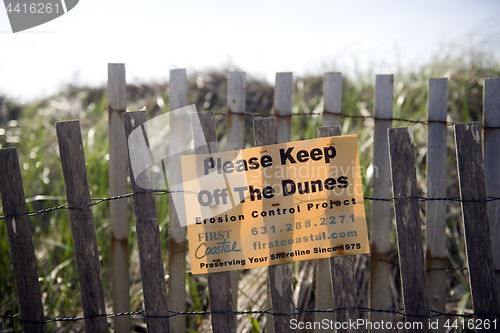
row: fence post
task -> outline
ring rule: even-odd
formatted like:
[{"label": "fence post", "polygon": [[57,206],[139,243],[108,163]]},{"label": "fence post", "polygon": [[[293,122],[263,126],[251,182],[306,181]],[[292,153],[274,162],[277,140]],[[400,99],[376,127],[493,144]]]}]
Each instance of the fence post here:
[{"label": "fence post", "polygon": [[228,82],[227,105],[228,109],[227,118],[227,142],[232,144],[228,147],[232,150],[235,148],[240,149],[245,149],[245,119],[246,89],[246,72],[230,72],[228,75]]},{"label": "fence post", "polygon": [[[295,306],[293,300],[293,285],[291,269],[291,264],[283,264],[273,265],[268,267],[268,275],[270,291],[272,311],[274,313],[295,313]],[[254,119],[255,146],[264,146],[278,143],[278,128],[276,118],[266,118],[264,119]],[[292,315],[275,315],[273,319],[274,327],[274,332],[291,332],[290,321],[294,316]]]},{"label": "fence post", "polygon": [[[341,135],[340,116],[341,108],[342,86],[342,73],[325,73],[324,82],[324,100],[323,123],[325,130],[318,128],[318,137],[323,137],[319,135],[332,136]],[[330,258],[317,259],[316,274],[316,284],[315,309],[329,309],[334,307],[334,293],[318,292],[324,290],[333,290],[330,268]],[[325,319],[329,321],[335,319],[335,313],[329,313],[317,312],[315,315],[315,321],[320,322]],[[316,332],[323,331],[318,329]],[[330,130],[330,125],[333,128]]]},{"label": "fence post", "polygon": [[[257,144],[257,136],[256,132],[260,128],[255,124],[266,124],[254,121],[254,131],[256,146],[279,143],[290,142],[291,130],[292,98],[293,90],[293,74],[290,72],[284,72],[282,73],[276,73],[276,78],[274,94],[274,114],[276,118],[277,134],[277,141],[273,142],[275,133],[264,133],[262,138],[259,139],[261,143]],[[272,266],[268,268],[269,279],[268,279],[270,294],[268,294],[268,306],[270,306],[275,303],[272,293],[277,291],[276,286],[272,283],[280,283],[270,278],[278,275],[287,274],[291,277],[291,267],[289,263],[285,265],[290,267],[275,268]],[[282,332],[275,327],[283,327],[282,316],[275,316],[267,315],[267,328],[270,332],[273,326],[276,332]],[[287,311],[275,311],[272,305],[273,312],[289,312]],[[275,321],[277,317],[280,321],[278,324]],[[288,277],[280,277],[287,281]],[[267,121],[271,123],[272,119]],[[271,132],[274,129],[270,127]],[[293,312],[296,310],[292,307]]]},{"label": "fence post", "polygon": [[[45,320],[35,257],[31,234],[29,217],[24,213],[28,212],[25,199],[17,153],[16,148],[5,148],[0,150],[0,194],[2,201],[2,205],[5,216],[5,223],[7,230],[9,245],[11,254],[19,300],[24,331],[28,333],[35,332],[46,332]],[[38,322],[37,324],[27,322],[27,321]]]},{"label": "fence post", "polygon": [[[428,131],[427,154],[427,198],[446,198],[447,176],[447,127],[446,123],[447,113],[448,87],[446,78],[429,79],[428,86]],[[442,313],[446,313],[446,203],[442,201],[426,201],[426,270],[429,303],[430,309]],[[444,326],[440,325],[439,332],[444,332]],[[444,325],[444,320],[439,321]]]},{"label": "fence post", "polygon": [[[161,247],[161,242],[155,195],[152,191],[142,193],[145,189],[138,186],[135,180],[131,165],[131,155],[137,158],[142,157],[146,162],[150,157],[148,149],[145,149],[146,143],[142,147],[129,144],[128,138],[134,129],[141,127],[145,135],[146,131],[143,126],[146,122],[146,116],[144,111],[137,111],[123,113],[125,133],[127,139],[127,143],[131,186],[133,193],[133,203],[137,234],[145,308],[147,316],[147,324],[149,332],[169,332],[169,324],[165,277]],[[147,168],[141,175],[144,174],[144,179],[151,181],[149,188],[145,190],[154,189],[152,170]]]},{"label": "fence post", "polygon": [[341,113],[342,91],[342,73],[325,73],[324,82],[324,99],[323,122],[323,127],[339,125],[341,124]]},{"label": "fence post", "polygon": [[[485,167],[486,189],[487,196],[492,197],[500,197],[500,155],[498,152],[498,144],[500,141],[500,78],[486,78],[484,81],[484,140],[484,159]],[[500,240],[500,201],[496,200],[488,202],[488,209],[490,228],[490,235],[492,240]],[[493,257],[494,261],[497,291],[500,291],[500,241],[492,241],[493,249]]]},{"label": "fence post", "polygon": [[[319,283],[317,283],[317,292],[320,296],[324,294],[330,297],[330,293],[322,292],[322,290],[333,290],[333,306],[336,308],[353,308],[358,306],[356,284],[352,282],[355,281],[355,269],[354,264],[355,256],[342,256],[326,258],[328,267],[331,271],[327,276],[321,276],[318,274],[317,280],[327,278],[329,283],[324,282],[323,288],[327,287],[330,289],[319,289]],[[336,321],[341,323],[355,321],[359,318],[357,310],[351,309],[341,310],[336,312]],[[336,136],[341,135],[341,125],[335,126],[317,128],[319,138],[323,137]],[[337,332],[355,332],[352,328],[337,328]],[[320,267],[324,259],[318,260],[318,268]],[[326,309],[321,307],[315,307],[318,309]]]},{"label": "fence post", "polygon": [[84,153],[79,121],[58,122],[56,126],[61,161],[66,190],[76,261],[81,293],[81,298],[85,319],[86,332],[107,332],[106,308],[100,270],[99,254],[92,210],[90,206],[91,201]]},{"label": "fence post", "polygon": [[[413,129],[409,128],[388,129],[390,162],[392,177],[392,182],[396,220],[401,280],[403,292],[404,305],[406,316],[406,322],[413,323],[412,328],[405,330],[409,332],[430,332],[428,320],[430,314],[427,294],[423,248],[421,232],[421,222],[419,218],[418,187],[416,176],[415,155],[413,137]],[[418,329],[414,326],[417,322],[421,325]]]},{"label": "fence post", "polygon": [[[235,319],[232,313],[233,309],[232,304],[232,292],[230,286],[231,281],[229,272],[222,272],[218,273],[207,273],[210,303],[210,308],[212,312],[223,312],[221,313],[212,313],[212,324],[213,332],[227,333],[236,332]],[[195,154],[217,153],[217,145],[209,143],[217,142],[214,112],[209,112],[203,112],[193,115],[199,118],[199,122],[192,120],[195,148]],[[201,145],[206,142],[207,145]]]},{"label": "fence post", "polygon": [[291,124],[292,102],[293,81],[293,77],[292,73],[289,72],[285,73],[276,73],[276,81],[274,95],[274,114],[277,119],[278,139],[279,143],[290,142]]},{"label": "fence post", "polygon": [[[370,269],[370,308],[387,310],[391,308],[390,288],[387,276],[390,276],[390,241],[389,234],[392,218],[390,202],[384,201],[372,201],[371,238],[370,250],[371,254]],[[376,198],[389,198],[391,194],[391,187],[387,130],[392,127],[393,107],[393,86],[394,80],[393,75],[377,75],[375,88],[374,131],[373,165],[372,196]],[[390,321],[390,314],[379,312],[370,312],[369,318],[371,322]]]},{"label": "fence post", "polygon": [[[108,63],[108,112],[109,144],[109,193],[111,197],[127,194],[127,164],[123,118],[122,114],[126,111],[126,91],[125,68],[124,64],[116,64]],[[129,281],[129,248],[128,239],[129,225],[127,203],[127,198],[110,201],[111,257],[111,282],[113,306],[114,313],[130,312]],[[125,316],[113,317],[115,332],[130,332],[130,316]]]},{"label": "fence post", "polygon": [[[168,264],[169,270],[169,309],[180,312],[186,311],[186,293],[185,289],[186,283],[186,228],[180,226],[178,214],[172,196],[174,194],[169,194],[169,223],[168,256],[169,260]],[[185,69],[175,69],[170,71],[170,112],[187,105],[187,82]],[[170,127],[169,135],[170,145],[169,149],[179,148],[180,152],[186,146],[186,127],[186,119],[169,115]],[[181,168],[180,157],[170,153],[168,182],[172,184],[180,184],[182,180],[180,172]],[[171,332],[186,332],[186,319],[184,315],[178,315],[170,319]],[[173,147],[175,142],[177,147]],[[177,208],[182,209],[185,207],[178,207]]]},{"label": "fence post", "polygon": [[[332,274],[333,272],[331,267],[334,267],[329,258],[316,259],[316,285],[315,308],[320,310],[335,308],[334,298],[336,295],[332,281]],[[341,126],[338,124],[326,127],[326,126],[317,128],[317,134],[318,138],[341,135]],[[324,320],[331,321],[335,321],[335,313],[331,312],[315,312],[315,322],[321,322]],[[326,332],[329,330],[320,329],[316,329],[315,332]],[[327,91],[325,85],[325,101],[326,99]],[[331,290],[333,293],[326,292]]]},{"label": "fence post", "polygon": [[[226,150],[245,149],[245,114],[244,116],[246,100],[246,76],[245,72],[230,72],[228,76],[228,85],[227,102],[228,106],[227,119],[227,141]],[[233,310],[237,312],[238,288],[238,283],[239,271],[230,271],[231,280],[231,284],[233,300]]]},{"label": "fence post", "polygon": [[[500,312],[494,273],[494,267],[492,251],[492,242],[490,237],[486,198],[486,188],[482,152],[480,123],[458,124],[454,126],[460,192],[461,196],[462,216],[464,225],[465,241],[471,292],[475,318],[493,320]],[[491,327],[490,332],[497,331],[496,327]]]}]

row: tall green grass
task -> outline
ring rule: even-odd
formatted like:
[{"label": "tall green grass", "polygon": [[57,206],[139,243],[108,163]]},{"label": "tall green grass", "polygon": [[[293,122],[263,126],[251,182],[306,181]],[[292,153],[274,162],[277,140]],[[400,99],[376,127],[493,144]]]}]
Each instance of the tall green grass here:
[{"label": "tall green grass", "polygon": [[[107,96],[104,88],[73,87],[69,86],[58,94],[45,100],[19,105],[5,98],[0,112],[0,146],[5,147],[17,147],[25,192],[30,212],[66,203],[55,128],[55,122],[79,118],[81,125],[91,194],[93,198],[108,197],[108,177]],[[470,53],[465,56],[436,57],[433,62],[419,68],[395,73],[394,98],[394,117],[422,120],[426,120],[427,80],[433,77],[449,77],[449,119],[458,122],[482,120],[482,103],[483,77],[500,77],[500,63],[488,54]],[[70,223],[67,210],[59,210],[30,217],[45,312],[48,317],[74,317],[82,315]],[[321,76],[308,76],[294,79],[293,113],[313,113],[318,115],[292,116],[292,140],[316,138],[316,128],[322,125],[321,113],[323,108],[322,90],[323,80]],[[188,81],[188,102],[197,106],[198,110],[224,111],[226,107],[227,76],[224,70],[193,74]],[[343,76],[342,112],[349,115],[373,115],[374,77],[373,73],[357,73],[352,76]],[[20,313],[6,231],[2,224],[0,233],[0,315],[11,315]],[[128,86],[129,110],[137,110],[146,105],[149,119],[168,110],[168,85],[156,84]],[[93,207],[106,301],[111,301],[110,264],[109,204],[102,203]],[[343,134],[358,134],[360,163],[364,170],[370,170],[372,155],[373,119],[346,118],[342,120]],[[454,203],[448,203],[448,267],[465,267],[463,234],[460,225],[460,207]],[[269,83],[247,77],[247,112],[272,115],[273,88]],[[461,312],[471,310],[467,274],[459,270],[449,277],[449,309]],[[130,225],[131,277],[131,304],[133,310],[143,308],[135,230],[131,217]],[[199,311],[207,309],[208,303],[205,279],[188,274],[189,295],[187,301],[188,309]],[[425,173],[426,155],[426,125],[414,125],[418,179],[422,194],[426,193]],[[168,232],[168,196],[158,196],[157,200],[163,250],[166,255]],[[448,138],[449,152],[448,161],[450,178],[448,196],[455,196],[458,190],[452,133],[450,129]],[[296,286],[306,288],[301,297],[312,308],[314,304],[314,290],[311,279],[305,279]],[[75,323],[50,323],[48,330],[56,332],[70,331],[83,325],[82,321]],[[218,140],[225,141],[225,116],[216,116]],[[247,146],[253,146],[252,121],[247,117],[245,134]],[[0,328],[7,327],[19,332],[21,327],[16,320],[1,319]],[[189,330],[196,331],[205,319],[189,315]],[[264,326],[262,322],[241,316],[240,320],[247,321],[249,329],[256,330]],[[365,196],[370,196],[371,174],[363,174]],[[393,260],[397,262],[395,236],[393,232]],[[368,223],[370,219],[370,202],[365,200]],[[412,125],[401,121],[394,121],[394,127]],[[294,270],[306,269],[306,265],[296,264]],[[358,270],[362,270],[366,267],[361,263]],[[359,273],[363,280],[368,275]],[[395,273],[394,284],[399,284]]]}]

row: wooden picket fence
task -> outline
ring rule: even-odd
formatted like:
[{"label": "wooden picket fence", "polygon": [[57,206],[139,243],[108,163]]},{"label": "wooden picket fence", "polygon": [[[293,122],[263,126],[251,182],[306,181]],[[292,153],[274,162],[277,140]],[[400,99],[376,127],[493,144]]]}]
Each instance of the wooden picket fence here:
[{"label": "wooden picket fence", "polygon": [[[406,323],[422,322],[422,329],[407,329],[408,332],[430,332],[427,322],[432,314],[446,312],[446,206],[443,200],[427,200],[425,255],[423,247],[412,128],[392,128],[393,106],[393,75],[377,75],[375,89],[373,167],[378,170],[378,177],[373,178],[372,193],[373,198],[393,198],[397,231],[400,273]],[[484,163],[483,158],[482,129],[479,123],[455,124],[454,130],[467,259],[475,318],[492,320],[499,319],[500,312],[497,291],[500,287],[500,242],[496,242],[500,234],[500,200],[487,201],[487,197],[500,198],[500,155],[497,150],[500,139],[500,78],[484,80]],[[137,186],[134,177],[130,177],[139,251],[145,310],[149,332],[186,332],[185,315],[172,316],[172,311],[185,312],[186,258],[186,230],[179,225],[175,210],[171,203],[168,248],[169,274],[168,299],[155,195]],[[107,332],[108,327],[96,236],[79,121],[57,123],[57,135],[70,215],[86,332]],[[25,332],[46,332],[46,326],[27,209],[16,148],[0,148],[0,191]],[[119,196],[127,193],[127,155],[126,138],[133,130],[146,122],[146,111],[126,112],[125,69],[122,64],[109,64],[110,196]],[[354,255],[317,260],[316,310],[338,308],[335,321],[346,322],[359,319],[358,297],[368,297],[357,293],[355,281]],[[427,198],[445,198],[447,169],[446,121],[448,89],[446,78],[429,80],[428,117]],[[389,232],[392,222],[392,209],[389,200],[372,201],[370,247],[370,308],[389,310],[390,243]],[[110,201],[113,303],[115,313],[130,311],[128,265],[128,219],[125,199]],[[290,141],[292,105],[292,73],[278,73],[276,77],[274,118],[254,118],[255,147]],[[214,332],[236,332],[238,277],[236,272],[207,274],[212,326]],[[291,332],[290,320],[297,317],[293,298],[293,284],[290,263],[268,267],[269,300],[273,315],[269,315],[266,331]],[[245,72],[231,72],[228,81],[227,141],[244,148],[245,94]],[[340,135],[342,77],[340,73],[326,73],[325,77],[323,127],[318,128],[318,137]],[[186,70],[171,70],[170,110],[186,106]],[[216,142],[216,133],[214,112],[198,113],[201,128],[193,128],[195,141]],[[126,316],[114,317],[115,332],[130,332],[130,318]],[[184,135],[186,119],[176,119],[182,123],[171,124],[171,135],[178,138]],[[389,313],[373,311],[368,319],[373,322],[391,321]],[[315,320],[334,319],[332,312],[317,312]],[[179,168],[179,160],[173,160],[171,169]],[[195,153],[208,153],[206,145]],[[354,331],[349,327],[337,331],[348,332]]]}]

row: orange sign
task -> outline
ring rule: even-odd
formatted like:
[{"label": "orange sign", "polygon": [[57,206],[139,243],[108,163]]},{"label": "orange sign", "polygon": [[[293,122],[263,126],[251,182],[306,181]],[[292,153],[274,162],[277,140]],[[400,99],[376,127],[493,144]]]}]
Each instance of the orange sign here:
[{"label": "orange sign", "polygon": [[198,274],[251,268],[295,261],[353,254],[369,253],[369,248],[356,136],[349,135],[271,145],[236,151],[211,154],[185,156],[181,158],[189,244],[192,274]]}]

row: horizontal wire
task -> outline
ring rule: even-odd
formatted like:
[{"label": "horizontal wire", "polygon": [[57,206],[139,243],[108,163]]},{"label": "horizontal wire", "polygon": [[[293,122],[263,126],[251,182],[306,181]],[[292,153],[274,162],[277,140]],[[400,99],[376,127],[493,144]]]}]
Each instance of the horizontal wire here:
[{"label": "horizontal wire", "polygon": [[[440,271],[451,272],[467,270],[470,268],[464,267],[456,267],[452,268],[446,267],[438,267],[434,268],[426,268],[425,271]],[[374,260],[384,262],[389,264],[393,266],[399,267],[399,262],[395,262],[391,260],[375,257],[370,254],[367,255],[370,257],[370,260]],[[495,269],[495,273],[500,273],[500,269]]]},{"label": "horizontal wire", "polygon": [[101,317],[112,318],[124,316],[140,315],[145,318],[169,318],[181,315],[203,315],[226,314],[238,315],[259,314],[267,314],[275,316],[288,316],[299,315],[305,313],[333,313],[341,311],[353,310],[357,310],[361,312],[380,312],[400,315],[404,317],[433,318],[442,316],[468,318],[476,316],[500,316],[500,313],[476,313],[466,314],[446,313],[433,310],[429,310],[434,314],[430,315],[408,314],[403,312],[404,309],[394,310],[385,310],[363,307],[340,307],[342,308],[320,309],[304,309],[296,308],[295,312],[288,313],[272,312],[270,308],[263,310],[233,311],[177,311],[167,310],[171,314],[165,315],[147,315],[145,310],[118,313],[114,314],[100,314],[88,316],[81,316],[72,318],[68,317],[64,318],[52,318],[45,315],[46,321],[41,321],[23,320],[20,314],[12,315],[0,315],[0,318],[15,319],[21,322],[33,324],[45,324],[55,322],[62,322],[77,321]]},{"label": "horizontal wire", "polygon": [[393,202],[394,200],[413,199],[417,199],[421,201],[448,201],[463,202],[467,203],[472,202],[488,202],[493,201],[500,200],[500,197],[495,197],[489,196],[485,199],[462,199],[459,197],[445,197],[429,198],[418,196],[407,196],[403,197],[380,198],[367,197],[364,197],[365,200],[378,201],[386,201]]},{"label": "horizontal wire", "polygon": [[[152,190],[148,191],[141,191],[105,198],[92,198],[93,203],[69,208],[68,203],[62,205],[41,210],[0,216],[0,220],[6,219],[6,218],[26,215],[29,216],[33,216],[57,210],[66,209],[68,210],[73,209],[80,209],[90,207],[104,202],[131,197],[134,195],[144,193],[155,193],[155,195],[162,195],[172,193],[182,193],[182,190],[169,191],[165,190]],[[364,197],[364,200],[393,202],[394,200],[413,199],[417,199],[421,201],[450,201],[467,203],[478,202],[487,202],[500,200],[500,197],[493,197],[489,196],[485,199],[475,199],[465,200],[458,197],[449,197],[429,198],[418,196],[407,196],[405,197],[375,198],[373,197]]]},{"label": "horizontal wire", "polygon": [[150,190],[148,191],[141,191],[129,193],[121,195],[104,198],[91,198],[92,203],[84,205],[73,207],[69,207],[68,203],[58,206],[40,210],[36,211],[27,212],[14,214],[4,215],[6,216],[0,216],[0,220],[5,219],[9,217],[13,217],[25,215],[30,216],[38,215],[42,213],[52,212],[50,211],[65,209],[69,210],[74,209],[80,209],[90,207],[104,202],[126,198],[131,197],[136,194],[149,193],[155,193],[155,195],[162,195],[172,193],[179,193],[184,191],[178,190],[174,190],[170,191],[164,190]]},{"label": "horizontal wire", "polygon": [[[427,125],[435,123],[441,123],[450,126],[461,124],[460,122],[456,122],[441,120],[417,120],[402,118],[395,117],[385,118],[379,118],[372,115],[352,115],[344,113],[338,113],[328,112],[324,111],[323,113],[309,112],[301,112],[282,115],[278,114],[266,114],[246,112],[240,112],[226,111],[224,112],[214,112],[215,115],[224,115],[226,116],[232,114],[241,115],[249,117],[275,117],[280,118],[284,117],[301,116],[319,116],[327,114],[332,115],[339,116],[343,118],[364,119],[407,122],[409,123]],[[500,129],[500,127],[494,126],[482,126],[483,129]]]}]

